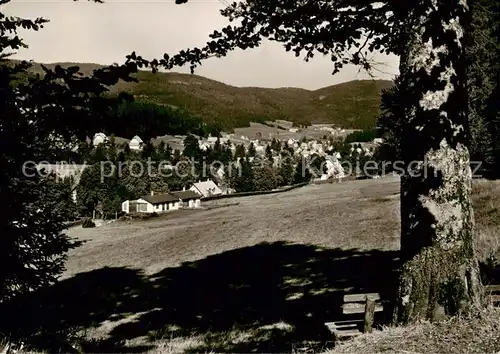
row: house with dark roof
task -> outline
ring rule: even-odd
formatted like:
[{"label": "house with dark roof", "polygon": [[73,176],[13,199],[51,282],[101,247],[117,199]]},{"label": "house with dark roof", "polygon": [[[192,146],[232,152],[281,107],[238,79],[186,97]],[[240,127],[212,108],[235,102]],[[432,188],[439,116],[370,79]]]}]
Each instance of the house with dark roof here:
[{"label": "house with dark roof", "polygon": [[127,200],[122,203],[122,211],[126,213],[134,213],[139,212],[144,213],[163,212],[185,208],[197,208],[201,207],[201,195],[189,190],[187,191],[184,190],[161,194],[154,194],[152,191],[150,195],[143,196],[136,200]]},{"label": "house with dark roof", "polygon": [[176,197],[181,201],[182,205],[181,204],[182,207],[193,208],[199,208],[201,205],[201,195],[193,191],[189,190],[182,190],[184,191],[171,192],[170,194]]}]

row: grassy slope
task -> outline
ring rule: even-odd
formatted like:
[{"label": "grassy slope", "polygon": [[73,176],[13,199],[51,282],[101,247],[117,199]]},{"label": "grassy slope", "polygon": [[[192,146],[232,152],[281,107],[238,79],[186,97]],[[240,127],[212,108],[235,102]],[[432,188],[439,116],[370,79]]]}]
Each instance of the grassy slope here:
[{"label": "grassy slope", "polygon": [[[112,331],[114,340],[128,339],[127,346],[152,345],[159,353],[226,352],[288,352],[315,345],[316,352],[323,347],[323,339],[331,337],[324,327],[322,317],[331,319],[341,292],[350,286],[383,287],[386,282],[378,279],[372,271],[383,272],[398,246],[398,183],[391,177],[379,180],[309,186],[278,195],[257,196],[215,201],[214,206],[238,202],[240,205],[209,210],[174,212],[143,222],[119,222],[95,229],[74,228],[69,231],[69,236],[88,241],[70,253],[61,288],[67,288],[69,293],[62,292],[66,307],[63,317],[70,313],[84,323],[93,320],[87,313],[96,313],[100,326],[89,330],[86,334],[99,339]],[[107,285],[96,294],[98,301],[87,295],[88,308],[81,309],[79,293],[92,293],[101,273]],[[127,299],[129,291],[140,291],[142,287],[149,296],[133,299]],[[122,304],[116,307],[113,302],[103,305],[111,292]],[[109,310],[117,316],[126,315],[122,323],[111,321]],[[301,298],[305,285],[311,294],[306,298]],[[88,352],[103,352],[102,348],[93,348]],[[141,271],[140,281],[135,275],[136,269]],[[164,308],[155,316],[153,308]],[[308,311],[315,315],[310,319],[305,317]],[[143,342],[146,334],[153,342]],[[125,290],[123,281],[133,287]],[[159,295],[149,287],[158,287]]]},{"label": "grassy slope", "polygon": [[453,318],[448,321],[434,324],[425,322],[403,327],[389,328],[382,331],[375,331],[371,334],[362,335],[344,343],[333,350],[324,354],[355,354],[360,353],[383,354],[418,354],[430,353],[453,354],[473,354],[498,353],[500,349],[500,308],[489,308],[479,311],[469,318]]},{"label": "grassy slope", "polygon": [[[245,197],[202,203],[206,206],[239,202],[238,206],[186,212],[173,212],[146,222],[121,222],[97,229],[74,228],[69,231],[69,236],[91,241],[70,252],[65,277],[81,272],[108,266],[128,266],[142,269],[149,274],[156,272],[164,267],[173,267],[188,261],[195,261],[211,255],[257,244],[261,242],[289,242],[329,248],[395,250],[399,249],[399,214],[397,209],[399,185],[394,177],[388,177],[383,179],[334,184],[312,185],[281,194]],[[335,230],[331,229],[334,222]]]},{"label": "grassy slope", "polygon": [[[286,119],[299,123],[306,121],[314,123],[334,123],[345,128],[365,128],[373,126],[379,113],[380,90],[391,85],[391,81],[377,80],[359,80],[326,87],[313,91],[296,88],[280,88],[276,89],[249,87],[235,87],[196,75],[173,73],[162,73],[154,74],[143,70],[138,74],[139,84],[120,83],[113,91],[123,90],[133,93],[139,100],[183,107],[209,121],[219,121],[227,128],[242,126],[257,118],[278,119]],[[99,65],[77,63],[83,72],[88,73]],[[75,64],[61,63],[62,67]],[[41,70],[38,64],[34,70]],[[50,68],[56,64],[46,64]]]},{"label": "grassy slope", "polygon": [[[305,347],[320,352],[333,347],[321,337],[321,328],[314,325],[334,318],[334,309],[340,306],[345,288],[355,291],[383,291],[386,275],[383,260],[399,248],[399,182],[390,179],[384,179],[305,187],[284,194],[248,197],[212,203],[219,205],[236,202],[240,205],[204,211],[175,212],[144,222],[121,222],[94,229],[72,228],[68,235],[88,242],[70,252],[65,275],[52,299],[57,306],[63,304],[62,311],[51,311],[47,318],[64,327],[75,323],[88,328],[87,336],[99,339],[111,333],[111,345],[124,340],[130,352],[137,345],[148,345],[150,353],[231,352],[298,352]],[[388,328],[347,341],[327,353],[492,353],[500,351],[500,311],[488,307],[469,318],[455,318],[440,324],[421,323],[401,328]],[[479,236],[477,247],[480,259],[488,257],[492,248],[498,247],[500,224],[500,182],[474,181],[474,205]],[[86,352],[103,352],[103,347],[93,347]],[[327,347],[311,347],[316,340]]]},{"label": "grassy slope", "polygon": [[[407,353],[443,353],[458,354],[481,353],[500,353],[500,308],[487,307],[489,308],[479,310],[468,318],[453,318],[445,322],[434,324],[425,322],[403,327],[390,327],[383,330],[360,336],[344,343],[326,354],[382,353],[386,354]],[[476,180],[473,184],[473,200],[476,223],[476,252],[480,261],[485,262],[495,257],[497,264],[500,259],[500,198],[500,181]]]},{"label": "grassy slope", "polygon": [[[203,218],[196,213],[184,216],[163,218],[143,224],[122,225],[93,231],[73,228],[71,235],[80,238],[92,237],[92,242],[75,251],[69,258],[67,277],[77,271],[88,270],[106,266],[131,266],[141,268],[148,274],[154,273],[166,266],[176,266],[186,261],[202,260],[199,266],[206,260],[242,250],[263,241],[272,242],[286,241],[294,245],[304,244],[313,245],[325,251],[326,262],[309,259],[312,274],[289,274],[297,280],[287,292],[300,291],[302,281],[306,279],[312,292],[320,291],[296,311],[300,314],[304,311],[313,311],[317,305],[320,314],[328,314],[335,305],[334,294],[344,286],[363,286],[370,291],[368,277],[373,276],[376,286],[382,287],[383,262],[374,267],[378,273],[359,278],[357,271],[367,272],[367,265],[357,268],[354,255],[348,255],[352,250],[373,249],[388,251],[397,250],[399,245],[398,183],[383,179],[379,181],[361,181],[344,184],[310,186],[278,196],[262,196],[237,199],[239,206],[202,212]],[[499,322],[500,311],[490,308],[479,312],[471,318],[456,318],[440,324],[423,323],[401,328],[388,328],[349,341],[326,354],[347,353],[425,353],[429,352],[452,353],[492,353],[500,350]],[[296,322],[287,317],[288,308],[282,315],[283,322],[272,322],[271,317],[255,325],[213,333],[192,333],[188,335],[172,336],[167,341],[163,334],[156,334],[156,348],[151,352],[166,354],[188,352],[194,348],[217,352],[258,349],[262,351],[283,351],[293,341],[295,350],[301,347],[298,324],[306,320],[299,318]],[[474,200],[478,237],[476,246],[479,258],[483,260],[491,255],[491,250],[499,247],[500,214],[500,201],[496,197],[500,192],[500,182],[476,181],[474,185]],[[287,259],[285,246],[273,259],[283,258],[296,269],[301,269],[303,259]],[[352,260],[352,266],[336,261],[343,251],[337,255],[327,254],[332,248],[345,250],[345,256]],[[249,266],[256,272],[264,261],[265,252]],[[237,268],[235,278],[245,283],[245,269]],[[327,279],[323,279],[326,273],[314,273],[318,270],[330,269]],[[215,272],[218,277],[226,277],[224,272]],[[256,304],[264,300],[255,297]]]}]

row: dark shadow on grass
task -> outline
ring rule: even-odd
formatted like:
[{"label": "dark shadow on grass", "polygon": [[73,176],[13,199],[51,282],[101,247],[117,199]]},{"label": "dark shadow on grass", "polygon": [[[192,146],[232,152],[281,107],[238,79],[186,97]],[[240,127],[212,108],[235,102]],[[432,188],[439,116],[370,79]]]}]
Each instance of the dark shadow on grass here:
[{"label": "dark shadow on grass", "polygon": [[[396,252],[330,249],[313,246],[277,242],[262,244],[230,251],[185,264],[176,268],[167,268],[151,276],[146,276],[137,270],[122,268],[105,268],[77,275],[23,301],[21,305],[10,304],[7,308],[13,321],[9,322],[10,328],[21,328],[20,335],[36,337],[35,333],[42,334],[42,343],[55,335],[76,328],[85,329],[96,327],[105,321],[116,321],[135,315],[134,320],[116,325],[103,345],[83,343],[84,351],[91,352],[145,351],[147,347],[135,348],[123,346],[125,340],[146,336],[153,338],[202,335],[203,339],[197,347],[190,348],[188,352],[289,352],[305,346],[314,351],[323,349],[325,345],[331,345],[332,337],[323,323],[340,319],[342,299],[345,293],[379,292],[383,300],[390,299],[394,293]],[[288,330],[270,326],[279,322],[289,324]],[[44,346],[51,351],[59,350],[56,343]],[[230,340],[230,333],[240,333],[238,339]]]}]

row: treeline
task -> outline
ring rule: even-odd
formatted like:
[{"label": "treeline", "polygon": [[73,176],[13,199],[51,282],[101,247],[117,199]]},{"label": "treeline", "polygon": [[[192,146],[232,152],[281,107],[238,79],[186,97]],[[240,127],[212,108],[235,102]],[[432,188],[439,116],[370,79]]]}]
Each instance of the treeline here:
[{"label": "treeline", "polygon": [[103,132],[109,135],[111,134],[129,139],[136,135],[140,136],[143,140],[165,135],[183,135],[194,134],[198,136],[205,137],[209,135],[219,136],[222,130],[222,126],[217,122],[206,122],[202,118],[183,109],[171,106],[152,103],[146,103],[130,99],[108,111],[105,116],[105,128]]},{"label": "treeline", "polygon": [[193,134],[201,137],[214,136],[220,136],[222,131],[232,132],[234,127],[249,127],[251,122],[266,124],[272,119],[268,117],[260,115],[252,115],[249,120],[241,121],[234,121],[231,126],[227,126],[222,118],[219,120],[208,120],[185,109],[165,104],[160,104],[137,101],[129,97],[126,101],[106,113],[106,128],[104,133],[126,138],[132,138],[135,134],[144,139],[148,139],[169,134],[170,135],[184,135]]},{"label": "treeline", "polygon": [[185,135],[190,133],[203,136],[207,135],[202,119],[183,110],[164,105],[159,105],[152,103],[146,103],[134,101],[125,103],[117,107],[115,111],[110,113],[110,122],[120,123],[118,124],[111,124],[107,133],[122,137],[131,138],[135,135],[139,135],[141,138],[146,139],[168,134],[175,135]]},{"label": "treeline", "polygon": [[348,143],[361,142],[371,142],[376,138],[378,137],[378,133],[376,129],[366,129],[366,130],[351,132],[353,133],[348,134],[344,140]]}]

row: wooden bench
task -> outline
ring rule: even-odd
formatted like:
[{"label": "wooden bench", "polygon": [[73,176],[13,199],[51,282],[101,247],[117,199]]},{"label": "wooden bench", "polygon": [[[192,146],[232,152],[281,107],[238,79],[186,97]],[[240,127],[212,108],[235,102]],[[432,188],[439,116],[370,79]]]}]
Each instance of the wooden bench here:
[{"label": "wooden bench", "polygon": [[364,333],[371,333],[373,324],[375,312],[383,312],[383,307],[380,303],[380,295],[377,293],[366,293],[364,294],[348,294],[344,295],[343,300],[342,310],[343,315],[363,314],[363,318],[331,322],[324,323],[337,338],[346,338],[358,335]]},{"label": "wooden bench", "polygon": [[492,305],[496,306],[500,306],[500,285],[487,285],[484,287],[485,293],[488,297],[488,298]]},{"label": "wooden bench", "polygon": [[[383,312],[383,307],[380,302],[380,295],[377,293],[367,293],[363,294],[346,294],[343,298],[342,313],[346,316],[348,315],[363,314],[363,318],[338,321],[325,323],[328,329],[339,339],[347,338],[365,333],[371,333],[373,324],[375,312]],[[500,284],[498,285],[488,285],[484,286],[485,294],[490,302],[495,306],[500,306]]]}]

